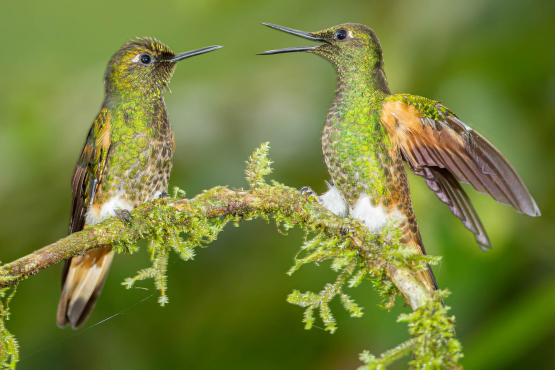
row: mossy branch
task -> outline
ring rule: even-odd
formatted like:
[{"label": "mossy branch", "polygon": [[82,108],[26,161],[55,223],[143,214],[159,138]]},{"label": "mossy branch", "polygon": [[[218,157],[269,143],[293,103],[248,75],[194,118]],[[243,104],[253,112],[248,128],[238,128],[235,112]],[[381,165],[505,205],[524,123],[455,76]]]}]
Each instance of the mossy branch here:
[{"label": "mossy branch", "polygon": [[380,368],[411,350],[415,355],[410,365],[416,368],[428,363],[441,364],[442,368],[455,368],[461,355],[460,345],[453,335],[453,318],[446,316],[447,308],[441,305],[442,293],[432,294],[417,280],[415,271],[424,268],[425,263],[436,263],[438,258],[421,256],[403,248],[398,242],[400,234],[393,224],[387,225],[381,235],[373,235],[359,221],[341,219],[312,200],[308,200],[297,190],[274,182],[271,187],[264,180],[264,176],[272,172],[267,157],[269,146],[266,142],[248,159],[246,172],[250,190],[215,187],[189,199],[177,199],[185,193],[177,188],[173,198],[146,203],[131,212],[132,221],[128,224],[117,218],[112,218],[67,237],[17,260],[0,267],[0,289],[8,287],[52,265],[97,247],[111,245],[116,253],[137,251],[137,240],[148,239],[152,266],[139,271],[135,277],[127,279],[123,284],[129,289],[137,280],[152,278],[160,294],[159,304],[168,304],[166,271],[169,253],[173,250],[184,260],[193,259],[195,247],[207,244],[214,240],[228,222],[237,223],[259,217],[269,220],[271,216],[281,228],[286,230],[298,225],[305,230],[307,237],[291,273],[308,263],[332,260],[331,266],[338,274],[336,281],[326,285],[320,293],[294,291],[288,298],[289,302],[306,308],[304,318],[307,330],[315,322],[314,311],[318,310],[327,330],[334,333],[336,324],[328,303],[337,295],[346,310],[354,317],[360,317],[363,311],[344,291],[344,285],[355,287],[368,278],[383,298],[382,308],[388,309],[393,306],[396,294],[400,293],[415,312],[401,318],[408,323],[412,339],[393,350],[386,352],[378,359],[366,352],[361,358],[366,362],[365,369]]},{"label": "mossy branch", "polygon": [[[79,232],[70,235],[52,244],[10,263],[0,266],[0,289],[12,285],[44,269],[71,257],[82,254],[88,250],[110,244],[123,251],[133,251],[135,243],[141,239],[155,240],[159,235],[178,228],[186,232],[200,219],[216,219],[226,216],[233,216],[233,221],[238,222],[259,216],[264,218],[278,213],[312,232],[323,233],[328,237],[335,236],[340,239],[349,238],[354,245],[366,253],[371,252],[364,242],[377,238],[357,222],[351,221],[349,235],[344,235],[345,222],[315,202],[306,202],[303,195],[296,189],[280,185],[255,188],[249,191],[241,190],[233,190],[226,187],[218,187],[205,191],[192,199],[170,200],[161,199],[144,204],[131,212],[132,221],[131,226],[117,218],[112,218]],[[371,265],[378,266],[387,265],[386,272],[413,309],[420,307],[431,296],[417,280],[413,271],[408,268],[400,268],[375,255]]]}]

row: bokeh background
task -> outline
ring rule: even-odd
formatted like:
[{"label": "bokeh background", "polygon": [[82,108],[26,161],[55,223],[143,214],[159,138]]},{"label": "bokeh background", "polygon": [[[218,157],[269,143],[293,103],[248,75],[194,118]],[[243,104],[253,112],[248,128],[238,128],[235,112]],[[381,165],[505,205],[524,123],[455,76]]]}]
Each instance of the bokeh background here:
[{"label": "bokeh background", "polygon": [[[500,149],[520,173],[544,214],[539,219],[524,216],[468,189],[495,248],[481,253],[473,238],[418,177],[410,176],[413,199],[427,251],[444,259],[435,269],[439,285],[453,292],[446,302],[457,319],[457,333],[466,353],[462,364],[469,369],[551,369],[555,360],[555,257],[554,234],[555,136],[555,2],[548,0],[387,1],[287,0],[257,2],[244,0],[162,1],[33,1],[0,1],[0,32],[3,50],[0,65],[0,260],[8,262],[66,236],[70,205],[70,177],[89,128],[103,100],[103,74],[107,61],[121,45],[134,36],[154,36],[179,52],[215,44],[225,45],[224,49],[180,63],[165,97],[177,143],[171,185],[183,187],[190,196],[217,185],[244,187],[244,161],[261,142],[270,140],[275,172],[270,177],[298,189],[308,184],[321,193],[328,178],[321,152],[320,133],[337,81],[331,64],[312,55],[294,54],[263,57],[254,55],[264,50],[307,44],[303,40],[258,25],[267,21],[311,32],[344,22],[361,22],[376,30],[383,47],[387,75],[393,92],[407,92],[440,100]],[[350,293],[365,309],[362,319],[350,318],[336,301],[332,306],[340,326],[333,336],[320,328],[304,331],[301,308],[287,304],[284,299],[294,289],[317,291],[335,277],[328,265],[305,267],[291,278],[285,275],[303,238],[299,229],[281,236],[274,225],[261,220],[228,227],[216,242],[199,251],[194,261],[184,262],[172,255],[169,270],[169,306],[159,308],[151,280],[138,284],[136,289],[126,291],[120,282],[149,264],[147,252],[116,257],[99,303],[84,330],[58,329],[54,319],[60,292],[60,266],[54,266],[21,283],[11,306],[12,316],[7,325],[21,343],[20,369],[146,369],[177,368],[204,369],[353,369],[360,365],[357,355],[366,348],[376,355],[409,338],[404,324],[396,323],[397,314],[407,310],[400,299],[392,313],[380,311],[377,296],[368,281]],[[393,368],[406,368],[407,357]]]}]

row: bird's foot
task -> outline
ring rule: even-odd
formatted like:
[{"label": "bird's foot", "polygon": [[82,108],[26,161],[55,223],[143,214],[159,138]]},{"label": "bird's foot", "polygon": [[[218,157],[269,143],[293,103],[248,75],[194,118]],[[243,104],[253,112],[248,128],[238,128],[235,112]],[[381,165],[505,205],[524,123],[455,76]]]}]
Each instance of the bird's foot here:
[{"label": "bird's foot", "polygon": [[339,230],[342,235],[347,236],[355,233],[355,229],[348,225],[344,225],[340,227]]},{"label": "bird's foot", "polygon": [[132,217],[130,211],[126,209],[117,209],[115,210],[114,211],[115,214],[122,222],[127,223],[131,223]]},{"label": "bird's foot", "polygon": [[157,199],[165,199],[169,197],[169,193],[165,192],[167,191],[163,191],[158,195]]},{"label": "bird's foot", "polygon": [[351,235],[356,233],[356,226],[350,219],[346,219],[339,225],[338,229],[342,235],[347,236]]},{"label": "bird's foot", "polygon": [[305,196],[305,200],[307,201],[311,198],[315,199],[318,203],[319,201],[319,197],[317,193],[310,187],[309,186],[305,186],[300,189],[302,195]]},{"label": "bird's foot", "polygon": [[353,222],[351,219],[347,219],[339,225],[338,230],[343,237],[351,240],[351,245],[358,247],[362,247],[364,242],[360,239],[357,234],[357,222]]}]

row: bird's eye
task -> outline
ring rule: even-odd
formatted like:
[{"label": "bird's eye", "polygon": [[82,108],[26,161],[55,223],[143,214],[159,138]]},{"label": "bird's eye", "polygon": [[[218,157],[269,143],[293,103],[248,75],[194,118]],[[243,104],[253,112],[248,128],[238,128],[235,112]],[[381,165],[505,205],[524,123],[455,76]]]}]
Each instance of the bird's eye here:
[{"label": "bird's eye", "polygon": [[339,29],[336,33],[335,35],[336,39],[340,40],[341,41],[346,39],[347,37],[347,31],[343,29]]},{"label": "bird's eye", "polygon": [[152,58],[149,54],[145,53],[140,56],[140,62],[145,65],[147,65],[151,63],[152,62]]}]

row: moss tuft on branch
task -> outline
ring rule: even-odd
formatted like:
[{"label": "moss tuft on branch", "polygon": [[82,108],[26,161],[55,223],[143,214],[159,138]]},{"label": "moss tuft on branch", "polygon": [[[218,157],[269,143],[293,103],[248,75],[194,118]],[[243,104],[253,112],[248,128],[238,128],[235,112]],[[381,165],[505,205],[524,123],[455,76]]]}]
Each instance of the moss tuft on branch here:
[{"label": "moss tuft on branch", "polygon": [[388,365],[413,351],[414,357],[409,363],[412,369],[429,369],[433,370],[450,369],[462,369],[458,361],[463,357],[461,344],[455,337],[453,327],[455,318],[447,316],[447,312],[450,308],[442,304],[442,300],[450,294],[449,290],[435,291],[434,299],[428,301],[426,305],[409,314],[401,314],[397,321],[408,323],[411,339],[377,357],[373,356],[366,350],[360,357],[366,365],[359,368],[359,370],[378,370],[383,369]]},{"label": "moss tuft on branch", "polygon": [[269,160],[267,156],[269,149],[269,142],[265,142],[258,148],[255,151],[246,163],[247,167],[245,171],[247,182],[249,183],[250,189],[257,187],[266,185],[264,180],[264,176],[269,175],[272,171],[271,165],[273,162]]},{"label": "moss tuft on branch", "polygon": [[19,348],[16,338],[6,329],[5,321],[9,319],[9,303],[16,291],[17,284],[13,285],[13,286],[0,289],[0,367],[3,369],[14,369],[19,359]]}]

